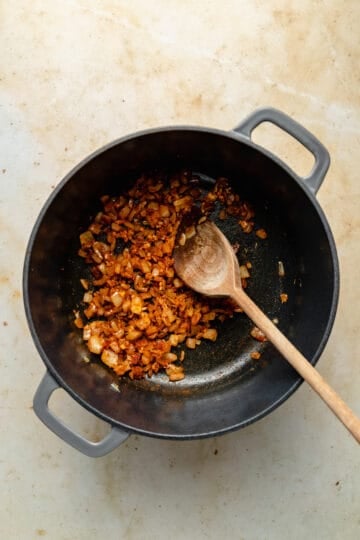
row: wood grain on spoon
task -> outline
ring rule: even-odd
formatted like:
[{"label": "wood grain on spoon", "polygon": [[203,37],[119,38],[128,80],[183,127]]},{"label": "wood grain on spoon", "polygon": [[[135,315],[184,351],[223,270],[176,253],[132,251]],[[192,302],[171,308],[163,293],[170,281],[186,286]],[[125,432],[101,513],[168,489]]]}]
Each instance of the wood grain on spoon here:
[{"label": "wood grain on spoon", "polygon": [[247,315],[284,357],[318,394],[360,444],[360,420],[349,407],[302,354],[280,331],[250,298],[241,287],[238,262],[231,245],[227,239],[213,222],[206,221],[196,226],[196,232],[175,248],[174,252],[175,268],[177,273],[188,286],[200,293],[212,296],[228,296],[235,300]]}]

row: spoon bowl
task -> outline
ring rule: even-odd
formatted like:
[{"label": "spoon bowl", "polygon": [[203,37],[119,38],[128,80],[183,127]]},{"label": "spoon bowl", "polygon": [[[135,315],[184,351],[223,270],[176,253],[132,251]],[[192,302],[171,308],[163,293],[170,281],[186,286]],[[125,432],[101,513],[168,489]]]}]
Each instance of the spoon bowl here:
[{"label": "spoon bowl", "polygon": [[196,227],[196,233],[188,238],[183,246],[179,245],[175,248],[174,253],[175,267],[178,274],[184,282],[199,293],[210,296],[231,296],[235,286],[241,286],[241,281],[236,279],[236,275],[239,275],[236,259],[232,248],[226,238],[217,226],[212,222],[207,220]]}]

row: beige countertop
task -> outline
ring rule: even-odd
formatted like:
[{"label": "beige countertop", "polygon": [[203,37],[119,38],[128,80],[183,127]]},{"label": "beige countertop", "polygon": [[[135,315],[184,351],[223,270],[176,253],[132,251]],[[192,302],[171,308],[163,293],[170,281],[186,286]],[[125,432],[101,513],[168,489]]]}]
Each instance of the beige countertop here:
[{"label": "beige countertop", "polygon": [[[33,222],[53,188],[76,163],[101,145],[136,130],[170,124],[190,124],[230,129],[260,105],[277,107],[311,130],[329,150],[333,162],[318,196],[332,229],[338,249],[341,273],[340,303],[334,328],[317,368],[360,415],[359,324],[359,158],[360,150],[359,35],[360,3],[356,0],[205,1],[37,0],[31,3],[19,0],[0,5],[0,308],[0,480],[0,537],[9,539],[149,539],[218,538],[250,540],[306,538],[352,540],[360,538],[360,458],[359,447],[306,384],[270,416],[243,430],[218,438],[181,443],[134,436],[108,456],[96,460],[85,457],[61,441],[39,422],[32,410],[32,398],[45,369],[29,335],[23,309],[21,283],[24,253]],[[306,174],[311,166],[307,154],[285,134],[262,126],[254,136],[256,140],[279,155],[300,174]],[[102,423],[77,406],[60,390],[51,402],[56,411],[90,437],[103,429]]]}]

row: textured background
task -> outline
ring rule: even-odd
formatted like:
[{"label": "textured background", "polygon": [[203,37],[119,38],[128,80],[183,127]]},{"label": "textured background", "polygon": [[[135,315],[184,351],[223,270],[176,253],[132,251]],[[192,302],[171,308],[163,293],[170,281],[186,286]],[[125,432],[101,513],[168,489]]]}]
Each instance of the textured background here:
[{"label": "textured background", "polygon": [[[360,475],[358,446],[305,384],[272,415],[244,430],[216,439],[182,443],[134,437],[104,459],[90,460],[64,444],[38,421],[32,411],[32,397],[45,370],[28,333],[22,305],[21,276],[25,247],[32,226],[42,206],[56,184],[81,159],[106,142],[136,130],[170,124],[193,124],[230,129],[258,106],[272,105],[286,112],[314,133],[330,151],[332,164],[318,198],[328,218],[337,243],[341,269],[341,297],[335,326],[318,368],[360,415],[359,328],[359,156],[360,150],[359,37],[360,3],[356,0],[280,0],[262,1],[95,0],[0,1],[0,336],[0,476],[1,482],[0,537],[12,539],[96,539],[105,537],[127,539],[190,538],[255,540],[308,538],[350,540],[360,538]],[[263,126],[254,133],[254,139],[282,157],[299,175],[310,171],[311,159],[300,146],[276,129]],[[105,427],[59,391],[52,400],[52,407],[82,433],[97,438]]]}]

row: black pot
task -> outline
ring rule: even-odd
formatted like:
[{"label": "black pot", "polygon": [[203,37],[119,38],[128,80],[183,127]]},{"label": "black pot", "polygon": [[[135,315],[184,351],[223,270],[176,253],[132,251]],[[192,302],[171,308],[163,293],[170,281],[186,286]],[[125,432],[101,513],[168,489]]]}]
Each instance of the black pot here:
[{"label": "black pot", "polygon": [[[119,195],[143,172],[156,169],[172,171],[187,168],[200,173],[205,188],[219,175],[228,177],[235,190],[255,206],[257,223],[268,231],[267,242],[255,242],[245,235],[239,238],[243,250],[247,250],[246,258],[252,261],[254,270],[248,293],[268,315],[279,320],[279,327],[312,364],[316,363],[328,339],[335,317],[339,287],[338,262],[333,238],[325,217],[315,197],[329,166],[329,154],[315,137],[287,116],[273,109],[263,109],[254,113],[231,132],[199,127],[173,127],[149,130],[125,137],[106,146],[85,159],[67,175],[54,191],[43,208],[32,231],[25,258],[23,287],[26,313],[33,339],[48,370],[34,397],[34,410],[42,421],[67,442],[88,455],[101,456],[116,447],[132,433],[172,439],[187,439],[214,436],[243,427],[263,417],[287,399],[303,381],[299,376],[269,343],[263,346],[261,361],[250,360],[250,352],[259,346],[249,336],[251,324],[244,314],[223,323],[217,342],[203,345],[187,356],[185,367],[186,379],[177,383],[170,383],[161,375],[141,381],[120,380],[94,357],[90,363],[83,361],[89,354],[72,322],[74,306],[81,300],[82,292],[79,279],[82,275],[82,263],[77,256],[79,234],[86,228],[100,207],[99,199],[104,193]],[[256,126],[266,121],[276,124],[301,142],[315,156],[315,165],[308,178],[300,178],[276,157],[251,141],[251,133]],[[60,385],[83,406],[111,424],[112,429],[107,437],[98,444],[85,440],[57,419],[47,406],[50,395]],[[284,262],[286,275],[280,279],[277,270],[279,260]],[[279,299],[280,291],[288,293],[289,301],[282,305]]]}]

